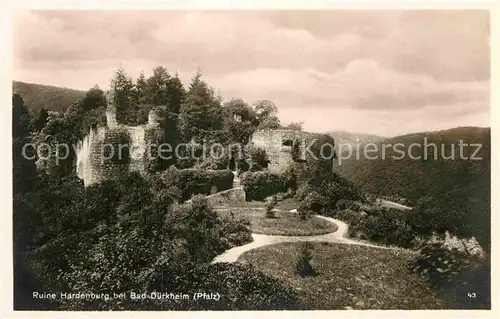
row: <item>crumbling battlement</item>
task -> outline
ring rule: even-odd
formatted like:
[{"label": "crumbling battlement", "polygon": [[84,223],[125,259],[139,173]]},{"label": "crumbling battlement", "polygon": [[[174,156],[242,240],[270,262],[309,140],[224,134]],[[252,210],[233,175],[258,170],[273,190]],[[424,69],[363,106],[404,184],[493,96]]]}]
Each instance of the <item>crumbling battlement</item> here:
[{"label": "crumbling battlement", "polygon": [[127,172],[136,171],[143,174],[146,172],[146,161],[149,141],[147,141],[146,134],[149,129],[154,129],[158,127],[161,116],[157,110],[153,110],[149,113],[148,124],[136,126],[131,126],[120,124],[116,119],[116,108],[112,105],[113,101],[112,94],[108,93],[108,105],[106,111],[106,126],[92,128],[89,133],[79,144],[77,148],[77,175],[84,180],[85,186],[101,182],[101,181],[123,175]]},{"label": "crumbling battlement", "polygon": [[[308,160],[313,160],[305,149],[313,141],[318,139],[319,134],[307,132],[282,129],[266,129],[256,131],[251,138],[250,143],[259,148],[263,149],[267,155],[268,163],[267,169],[273,172],[279,173],[284,171],[293,163],[302,163],[306,164]],[[295,158],[292,156],[294,145],[294,144],[298,143],[298,153]],[[332,161],[333,164],[333,159],[325,159],[325,161]],[[333,144],[333,138],[330,143]]]}]

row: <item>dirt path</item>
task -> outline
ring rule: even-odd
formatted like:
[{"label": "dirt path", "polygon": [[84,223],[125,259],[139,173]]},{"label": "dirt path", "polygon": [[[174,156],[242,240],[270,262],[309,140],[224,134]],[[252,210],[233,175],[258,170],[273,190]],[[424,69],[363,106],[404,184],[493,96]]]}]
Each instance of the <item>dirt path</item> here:
[{"label": "dirt path", "polygon": [[[348,225],[344,222],[333,218],[317,215],[318,218],[324,219],[337,225],[338,229],[334,232],[327,234],[312,236],[290,236],[270,235],[258,234],[252,233],[253,241],[245,245],[232,248],[215,257],[212,263],[227,262],[231,263],[236,262],[240,255],[248,251],[257,248],[273,244],[287,242],[298,242],[307,241],[326,242],[347,244],[372,247],[383,249],[393,249],[388,247],[378,246],[346,238],[348,231]],[[289,211],[293,213],[297,211],[296,209]]]}]

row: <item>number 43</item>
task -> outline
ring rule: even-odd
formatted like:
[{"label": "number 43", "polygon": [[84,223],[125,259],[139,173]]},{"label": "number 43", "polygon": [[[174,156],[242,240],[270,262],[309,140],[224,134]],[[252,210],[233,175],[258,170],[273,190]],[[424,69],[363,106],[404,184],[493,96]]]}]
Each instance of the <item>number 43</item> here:
[{"label": "number 43", "polygon": [[468,294],[467,292],[467,296],[470,298],[474,298],[473,299],[477,297],[475,296],[477,296],[475,292],[469,292]]}]

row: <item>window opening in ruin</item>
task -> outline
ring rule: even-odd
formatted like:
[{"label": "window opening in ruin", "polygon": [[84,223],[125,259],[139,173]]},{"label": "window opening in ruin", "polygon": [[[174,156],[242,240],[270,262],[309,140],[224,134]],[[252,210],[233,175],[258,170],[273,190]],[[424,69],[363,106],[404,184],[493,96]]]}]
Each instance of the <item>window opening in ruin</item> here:
[{"label": "window opening in ruin", "polygon": [[293,141],[289,139],[284,140],[282,142],[282,146],[292,147],[291,146],[293,145]]}]

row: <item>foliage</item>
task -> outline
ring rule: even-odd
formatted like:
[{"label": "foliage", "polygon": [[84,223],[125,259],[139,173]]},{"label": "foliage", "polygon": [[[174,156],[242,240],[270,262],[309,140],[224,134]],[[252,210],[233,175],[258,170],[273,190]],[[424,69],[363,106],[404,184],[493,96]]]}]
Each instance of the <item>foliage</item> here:
[{"label": "foliage", "polygon": [[246,160],[249,164],[250,162],[250,168],[249,166],[250,171],[259,171],[266,167],[269,161],[269,160],[266,153],[264,149],[256,146],[252,144],[248,144],[245,148]]},{"label": "foliage", "polygon": [[181,120],[180,127],[182,134],[184,140],[189,141],[193,139],[200,142],[206,135],[207,131],[216,131],[221,129],[223,124],[221,101],[209,87],[207,83],[201,80],[201,73],[198,73],[192,80],[184,101],[181,107]]},{"label": "foliage", "polygon": [[262,100],[255,103],[254,108],[258,121],[258,129],[277,129],[281,126],[280,121],[277,116],[278,110],[276,106],[272,101],[266,100]]},{"label": "foliage", "polygon": [[[418,220],[415,224],[419,232],[431,233],[435,231],[442,233],[447,230],[463,237],[475,236],[486,250],[489,250],[490,241],[490,197],[491,139],[490,128],[462,127],[447,130],[406,135],[384,140],[380,143],[390,145],[405,144],[404,151],[408,150],[407,146],[416,143],[423,147],[412,149],[412,156],[421,159],[411,159],[408,155],[398,160],[392,160],[393,157],[401,157],[400,153],[392,148],[387,149],[383,158],[380,153],[375,160],[364,158],[362,154],[353,154],[350,159],[345,159],[339,169],[341,174],[354,182],[365,191],[383,195],[397,195],[408,199],[408,205],[413,206]],[[475,160],[470,159],[477,147],[471,145],[479,145]],[[468,145],[461,149],[459,145],[460,141]],[[359,160],[355,159],[357,155],[361,156]],[[453,158],[447,160],[444,156]],[[379,151],[383,148],[378,146]]]},{"label": "foliage", "polygon": [[419,254],[409,265],[411,271],[423,275],[435,286],[440,288],[449,299],[450,304],[453,308],[464,309],[482,309],[490,307],[490,261],[483,256],[472,255],[469,251],[456,248],[447,247],[444,241],[430,242],[420,250]]},{"label": "foliage", "polygon": [[311,261],[313,257],[313,250],[314,248],[312,244],[308,242],[304,242],[300,247],[300,253],[299,258],[296,265],[296,271],[301,277],[305,277],[310,276],[314,274],[314,270],[310,262],[312,262]]},{"label": "foliage", "polygon": [[165,187],[176,186],[180,191],[180,199],[184,201],[188,199],[193,195],[200,194],[210,195],[214,186],[218,192],[232,188],[232,185],[234,176],[231,171],[225,170],[212,170],[190,169],[177,170],[176,168],[172,167],[167,170],[159,173],[154,178],[157,190]]},{"label": "foliage", "polygon": [[303,129],[303,123],[305,122],[291,122],[291,123],[285,126],[282,126],[283,129],[287,129],[295,131],[302,131]]},{"label": "foliage", "polygon": [[362,200],[363,196],[359,190],[351,183],[334,172],[321,176],[317,176],[310,178],[307,182],[300,185],[297,190],[295,197],[298,202],[302,202],[305,209],[310,210],[323,215],[330,216],[337,208],[337,202],[341,200]]},{"label": "foliage", "polygon": [[244,187],[247,198],[247,200],[264,200],[267,196],[287,191],[286,185],[281,175],[267,171],[259,171],[257,172],[247,172],[243,173],[241,178],[241,182]]},{"label": "foliage", "polygon": [[[220,218],[207,203],[204,197],[194,197],[190,203],[178,206],[174,204],[179,195],[174,186],[166,186],[152,179],[146,180],[136,173],[85,188],[77,179],[67,179],[46,175],[41,176],[36,189],[19,202],[22,213],[31,216],[18,227],[27,239],[22,248],[25,252],[26,260],[22,263],[28,265],[25,275],[33,276],[48,291],[123,293],[145,290],[168,269],[172,271],[169,275],[178,277],[187,270],[181,265],[184,261],[199,264],[212,260],[214,256],[231,247],[249,242],[251,238],[247,224],[231,216]],[[62,309],[113,309],[155,307],[146,301],[138,304],[130,304],[103,300],[87,301],[86,300],[59,300]],[[160,177],[170,178],[158,173]]]},{"label": "foliage", "polygon": [[234,100],[234,99],[223,104],[224,130],[230,133],[229,142],[234,143],[239,143],[246,145],[249,141],[251,134],[255,131],[258,124],[257,116],[254,110],[241,99]]},{"label": "foliage", "polygon": [[265,214],[266,218],[275,218],[275,212],[274,210],[277,203],[277,199],[276,195],[274,195],[270,198],[272,199],[266,204],[265,209]]},{"label": "foliage", "polygon": [[83,98],[86,92],[67,88],[44,85],[38,84],[13,81],[12,86],[13,92],[23,98],[28,108],[30,115],[34,116],[38,115],[42,108],[43,108],[49,111],[64,112],[69,106]]}]

